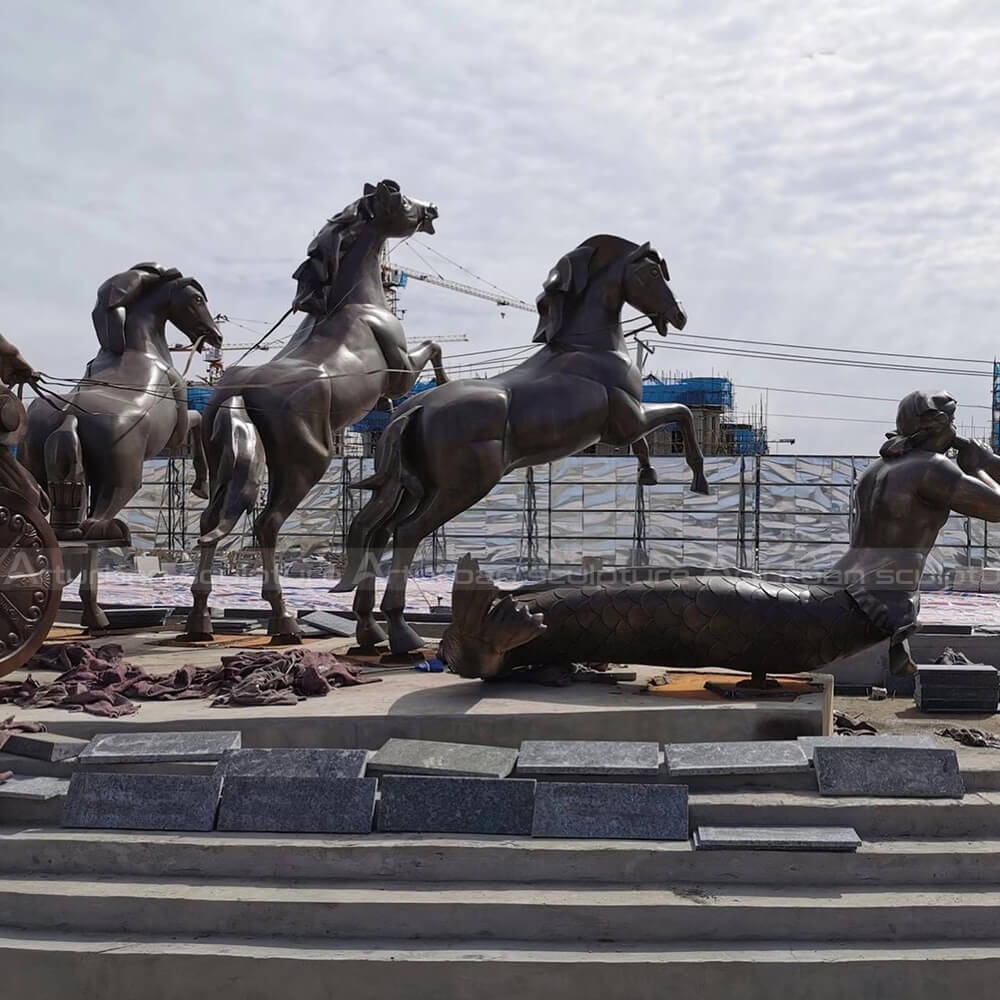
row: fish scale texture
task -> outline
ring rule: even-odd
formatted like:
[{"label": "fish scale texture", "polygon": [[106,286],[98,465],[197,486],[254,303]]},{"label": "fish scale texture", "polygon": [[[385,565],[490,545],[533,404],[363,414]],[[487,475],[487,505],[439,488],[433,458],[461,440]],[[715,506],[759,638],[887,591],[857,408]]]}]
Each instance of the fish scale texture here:
[{"label": "fish scale texture", "polygon": [[546,633],[505,653],[503,667],[570,660],[588,662],[637,662],[661,666],[733,668],[749,672],[788,672],[812,669],[886,638],[887,633],[876,627],[844,589],[820,586],[798,587],[752,579],[713,576],[576,588],[564,587],[514,597],[531,612],[543,614]]}]

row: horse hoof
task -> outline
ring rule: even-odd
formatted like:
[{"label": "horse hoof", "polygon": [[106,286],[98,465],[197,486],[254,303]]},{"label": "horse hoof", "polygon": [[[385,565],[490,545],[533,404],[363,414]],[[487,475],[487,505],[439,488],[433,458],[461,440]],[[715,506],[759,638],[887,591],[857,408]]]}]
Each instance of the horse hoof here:
[{"label": "horse hoof", "polygon": [[270,639],[270,646],[276,646],[303,645],[302,635],[299,633],[284,633],[282,634],[273,634]]},{"label": "horse hoof", "polygon": [[655,469],[651,467],[644,467],[639,469],[638,481],[639,485],[646,486],[650,486],[657,485],[658,479]]},{"label": "horse hoof", "polygon": [[207,486],[203,481],[196,481],[192,486],[191,491],[192,495],[202,499],[207,500],[209,497]]},{"label": "horse hoof", "polygon": [[704,473],[699,472],[694,475],[691,486],[691,492],[707,495],[711,495],[711,492]]},{"label": "horse hoof", "polygon": [[359,646],[372,649],[386,641],[387,637],[385,632],[379,624],[375,621],[374,617],[359,617],[356,632],[356,640]]},{"label": "horse hoof", "polygon": [[427,642],[420,636],[403,620],[394,621],[390,620],[388,624],[389,628],[389,644],[391,652],[395,654],[403,654],[423,649]]},{"label": "horse hoof", "polygon": [[[301,642],[301,630],[296,617],[286,614],[269,618],[267,630],[274,644],[288,644]],[[280,643],[274,642],[279,639],[288,640],[290,642]]]},{"label": "horse hoof", "polygon": [[91,519],[85,520],[81,526],[82,538],[89,541],[101,541],[116,542],[123,545],[131,545],[131,539],[130,530],[127,524],[119,518],[113,518],[105,520]]}]

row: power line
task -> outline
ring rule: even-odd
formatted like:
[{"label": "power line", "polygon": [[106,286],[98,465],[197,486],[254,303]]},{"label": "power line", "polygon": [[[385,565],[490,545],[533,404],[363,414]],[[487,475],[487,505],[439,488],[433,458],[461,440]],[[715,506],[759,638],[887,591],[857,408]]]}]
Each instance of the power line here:
[{"label": "power line", "polygon": [[708,346],[679,342],[677,334],[672,334],[668,344],[653,344],[654,349],[662,348],[697,353],[750,358],[764,360],[825,365],[832,367],[844,367],[884,371],[896,371],[966,377],[986,378],[991,377],[990,373],[907,365],[829,358],[812,358],[786,354]]},{"label": "power line", "polygon": [[[763,386],[733,383],[734,388],[756,390],[780,393],[785,393],[838,398],[867,400],[875,402],[881,402],[898,403],[898,399],[891,397],[885,397],[846,393],[791,388],[787,387]],[[962,409],[974,408],[979,409],[992,410],[992,407],[983,404],[965,403],[958,403]]]}]

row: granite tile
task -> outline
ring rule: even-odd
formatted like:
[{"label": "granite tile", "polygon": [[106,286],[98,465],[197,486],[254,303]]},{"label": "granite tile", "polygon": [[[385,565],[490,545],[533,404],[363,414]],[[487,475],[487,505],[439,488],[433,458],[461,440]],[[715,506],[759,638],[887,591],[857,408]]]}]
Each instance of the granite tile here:
[{"label": "granite tile", "polygon": [[845,852],[856,851],[862,842],[855,830],[849,827],[736,827],[699,826],[694,833],[694,843],[697,850],[719,850],[822,851]]},{"label": "granite tile", "polygon": [[665,752],[668,774],[674,777],[706,775],[790,773],[808,771],[809,763],[801,746],[794,740],[782,741],[761,741],[673,744],[666,745]]},{"label": "granite tile", "polygon": [[269,774],[225,775],[216,828],[223,831],[354,834],[371,832],[376,795],[377,780],[373,778],[284,775],[277,776]]},{"label": "granite tile", "polygon": [[660,768],[660,752],[658,744],[651,742],[597,741],[546,741],[531,740],[522,742],[517,760],[517,775],[656,775]]},{"label": "granite tile", "polygon": [[222,784],[222,774],[218,771],[210,776],[151,774],[125,774],[95,771],[77,771],[71,778],[62,821],[64,827],[149,830],[206,831],[213,830]]},{"label": "granite tile", "polygon": [[387,741],[368,761],[367,775],[410,774],[503,778],[512,773],[519,752],[513,748],[393,738]]},{"label": "granite tile", "polygon": [[89,741],[47,732],[39,733],[23,733],[11,732],[3,745],[4,752],[24,757],[53,762],[76,757],[88,745]]},{"label": "granite tile", "polygon": [[543,837],[606,839],[683,840],[688,839],[688,788],[684,785],[628,783],[547,782],[539,782],[536,792],[532,836]]},{"label": "granite tile", "polygon": [[218,760],[227,751],[241,748],[241,734],[237,731],[181,731],[177,732],[120,732],[97,735],[79,755],[80,764],[152,763],[183,761]]},{"label": "granite tile", "polygon": [[401,775],[388,775],[379,781],[381,796],[376,818],[376,828],[381,832],[480,834],[527,836],[531,833],[536,783],[533,779],[506,779]]},{"label": "granite tile", "polygon": [[961,798],[964,794],[964,787],[955,750],[950,749],[863,747],[819,747],[814,750],[814,761],[820,795],[832,796],[947,798]]},{"label": "granite tile", "polygon": [[361,749],[311,748],[283,748],[261,749],[251,748],[226,751],[219,762],[226,780],[234,777],[315,778],[363,778],[370,751]]}]

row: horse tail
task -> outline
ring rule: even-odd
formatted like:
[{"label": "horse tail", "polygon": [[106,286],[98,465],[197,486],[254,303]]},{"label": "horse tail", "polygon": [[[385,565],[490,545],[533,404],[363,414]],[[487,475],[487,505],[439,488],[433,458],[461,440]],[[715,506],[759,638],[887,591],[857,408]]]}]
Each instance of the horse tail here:
[{"label": "horse tail", "polygon": [[67,413],[58,428],[49,435],[44,444],[43,455],[46,482],[51,503],[50,523],[57,534],[67,530],[78,529],[86,514],[87,494],[82,448],[79,435],[79,424],[77,415]]},{"label": "horse tail", "polygon": [[376,471],[373,475],[353,484],[352,488],[373,490],[373,494],[352,521],[347,540],[347,562],[342,578],[333,590],[337,592],[353,590],[364,576],[373,571],[369,564],[375,536],[393,528],[400,515],[407,515],[424,495],[425,489],[418,471],[413,466],[408,447],[418,426],[418,416],[422,408],[418,404],[392,419],[377,445],[375,460]]},{"label": "horse tail", "polygon": [[264,449],[256,427],[249,415],[242,395],[235,395],[218,404],[210,421],[202,423],[202,434],[208,436],[216,459],[211,470],[211,495],[208,506],[202,519],[202,534],[199,541],[200,546],[214,545],[230,533],[241,516],[253,508],[265,476],[266,465]]}]

